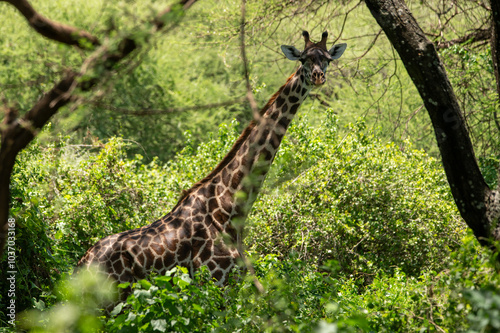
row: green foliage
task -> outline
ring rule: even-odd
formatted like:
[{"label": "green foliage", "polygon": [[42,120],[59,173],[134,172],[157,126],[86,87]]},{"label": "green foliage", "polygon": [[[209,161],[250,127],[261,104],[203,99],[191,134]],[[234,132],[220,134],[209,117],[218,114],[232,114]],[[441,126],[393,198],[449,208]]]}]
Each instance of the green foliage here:
[{"label": "green foliage", "polygon": [[495,88],[496,84],[493,72],[493,66],[490,48],[482,49],[475,49],[468,45],[455,45],[442,52],[443,59],[449,68],[450,79],[453,85],[462,108],[475,148],[476,153],[480,158],[480,162],[486,162],[485,166],[488,167],[488,160],[492,157],[496,158],[500,153],[500,140],[497,134],[500,129],[497,117],[499,109],[498,99],[499,97]]},{"label": "green foliage", "polygon": [[[446,262],[446,267],[440,271],[429,270],[423,273],[418,277],[409,277],[399,271],[392,276],[381,274],[376,277],[373,282],[363,293],[350,296],[352,302],[368,310],[368,318],[372,329],[378,332],[441,331],[460,332],[477,327],[474,321],[476,311],[471,311],[467,294],[471,287],[483,290],[500,283],[499,276],[491,266],[489,257],[482,252],[472,234],[468,233],[463,240],[462,246],[451,254],[451,260]],[[495,311],[492,305],[491,312]]]},{"label": "green foliage", "polygon": [[[266,291],[262,296],[256,293],[251,279],[236,279],[231,286],[223,289],[214,285],[206,269],[200,270],[193,279],[189,277],[186,269],[180,267],[169,272],[164,276],[153,276],[149,281],[143,280],[136,283],[133,292],[124,303],[120,303],[113,311],[105,327],[107,332],[153,332],[158,331],[199,332],[318,332],[332,330],[339,332],[355,332],[368,330],[368,324],[363,315],[355,314],[345,315],[346,319],[336,321],[332,309],[339,306],[327,300],[333,288],[338,288],[339,281],[312,270],[302,262],[293,259],[288,262],[281,262],[271,255],[257,260],[255,264],[259,276],[264,284]],[[118,287],[126,288],[129,284],[123,284]],[[355,330],[356,326],[363,330]]]},{"label": "green foliage", "polygon": [[[54,251],[54,258],[67,261],[72,267],[88,247],[104,236],[139,225],[153,208],[143,200],[143,182],[133,176],[137,169],[145,169],[149,167],[139,165],[140,159],[124,161],[124,142],[120,139],[113,139],[106,143],[95,142],[82,149],[71,145],[63,140],[44,149],[43,156],[34,154],[32,149],[23,152],[27,164],[22,168],[17,169],[13,183],[20,187],[32,189],[36,186],[39,201],[44,202],[37,207],[47,221],[47,226],[54,239],[54,243],[65,252]],[[45,179],[45,185],[35,186],[36,179]],[[20,180],[17,172],[22,175],[27,173],[31,176]],[[158,168],[153,162],[150,169]],[[90,151],[95,149],[100,150],[95,154]],[[36,168],[39,162],[44,168]]]},{"label": "green foliage", "polygon": [[[17,310],[33,307],[44,310],[32,317],[31,331],[148,331],[335,332],[498,331],[498,277],[472,235],[465,233],[439,164],[427,155],[437,156],[437,148],[419,95],[382,33],[379,37],[368,9],[358,2],[312,1],[256,1],[247,3],[246,45],[252,86],[259,105],[263,105],[297,66],[278,53],[280,44],[303,46],[300,30],[308,29],[315,41],[325,29],[336,39],[350,43],[344,58],[331,64],[327,84],[304,103],[281,148],[248,221],[246,242],[254,255],[256,272],[267,292],[257,296],[251,280],[234,280],[224,289],[215,288],[204,272],[189,278],[182,269],[138,283],[133,294],[109,320],[96,320],[99,281],[61,282],[87,249],[105,235],[145,225],[166,214],[182,192],[210,171],[225,154],[253,113],[240,102],[226,107],[180,111],[190,107],[238,99],[246,93],[239,47],[240,1],[200,1],[189,10],[182,24],[153,40],[145,23],[171,2],[91,1],[38,1],[35,5],[43,16],[90,31],[112,49],[124,35],[146,47],[113,71],[95,93],[81,94],[76,107],[63,109],[35,142],[19,156],[12,179],[12,217],[16,220],[17,276]],[[0,81],[2,97],[25,113],[69,69],[78,70],[90,53],[63,46],[37,35],[9,4],[0,1],[0,15],[5,19],[0,28]],[[499,144],[497,122],[498,107],[489,48],[458,45],[440,52],[462,106],[488,185],[496,186]],[[454,38],[469,30],[463,15],[451,10],[450,27],[442,37]],[[408,2],[422,18],[437,15],[422,2]],[[487,13],[478,6],[468,11],[481,21]],[[6,271],[0,268],[0,290],[7,290]],[[99,67],[81,80],[103,75]],[[426,32],[436,32],[431,20],[424,22]],[[63,295],[51,287],[65,284]],[[1,292],[0,308],[6,305],[6,294]],[[4,313],[0,312],[0,322],[6,324]],[[154,116],[129,115],[147,113]]]},{"label": "green foliage", "polygon": [[486,182],[492,189],[497,187],[498,183],[498,179],[499,177],[498,173],[500,162],[500,157],[490,156],[492,157],[480,157],[479,160],[481,171]]},{"label": "green foliage", "polygon": [[[122,330],[130,326],[134,331],[147,315],[147,309],[158,312],[155,318],[165,318],[168,323],[188,322],[188,318],[195,319],[202,314],[210,313],[211,317],[205,317],[195,331],[248,332],[406,332],[428,331],[473,332],[479,327],[495,327],[498,308],[496,303],[498,297],[491,287],[500,281],[488,263],[489,258],[482,254],[472,235],[467,235],[462,246],[452,254],[453,260],[448,262],[446,269],[440,272],[429,270],[417,277],[409,277],[399,270],[390,275],[383,272],[376,275],[368,287],[360,288],[356,280],[340,272],[338,263],[333,261],[324,266],[321,272],[306,262],[294,256],[281,260],[271,255],[259,258],[254,261],[257,276],[265,288],[264,294],[257,294],[251,277],[235,280],[225,289],[216,288],[206,280],[206,272],[201,272],[193,279],[188,278],[181,270],[176,273],[180,278],[184,277],[183,288],[177,286],[178,282],[164,285],[164,277],[154,277],[151,282],[140,282],[139,291],[130,296],[125,306],[117,309],[125,311],[108,322],[108,330],[113,331],[116,321],[120,322]],[[166,317],[163,313],[171,311],[168,305],[173,299],[179,311]],[[199,312],[193,315],[187,308],[196,307]],[[163,286],[163,296],[152,297],[160,294],[156,289]],[[188,295],[191,303],[187,305],[183,301]],[[151,291],[143,299],[144,289]],[[471,292],[471,286],[478,289]],[[171,293],[176,289],[177,295]],[[136,316],[141,318],[137,323]],[[172,281],[170,276],[165,279]]]},{"label": "green foliage", "polygon": [[72,277],[68,276],[59,282],[56,288],[56,292],[60,302],[47,309],[43,303],[38,303],[36,309],[25,312],[19,318],[21,326],[31,332],[47,333],[60,332],[77,332],[88,333],[100,331],[103,326],[101,320],[98,318],[100,305],[113,301],[115,288],[113,283],[105,277],[90,270],[85,270]]},{"label": "green foliage", "polygon": [[[206,271],[190,279],[181,268],[170,276],[153,276],[150,280],[137,283],[135,291],[110,319],[100,323],[105,331],[179,330],[216,331],[318,332],[401,331],[435,330],[439,327],[455,331],[468,329],[469,325],[464,318],[491,316],[495,308],[475,310],[477,306],[462,297],[462,290],[498,285],[498,279],[473,236],[465,233],[452,202],[443,175],[435,161],[420,151],[408,150],[402,151],[394,145],[381,143],[360,123],[349,128],[347,135],[342,133],[335,115],[329,112],[320,126],[310,127],[308,117],[298,117],[287,135],[249,220],[245,241],[255,255],[254,267],[267,292],[257,296],[251,279],[235,279],[223,290],[207,280]],[[14,216],[20,225],[25,220],[43,229],[42,237],[28,234],[22,252],[31,253],[40,247],[51,250],[19,261],[19,270],[29,272],[32,267],[47,267],[48,280],[43,280],[35,272],[28,276],[41,285],[38,289],[19,283],[19,290],[30,290],[30,294],[18,293],[27,306],[45,307],[43,321],[53,317],[47,311],[59,309],[48,281],[60,279],[59,274],[72,269],[85,250],[101,237],[119,231],[147,224],[164,214],[174,205],[180,192],[202,177],[216,165],[238,135],[238,122],[220,125],[219,133],[203,144],[195,146],[187,132],[188,145],[163,167],[156,161],[144,165],[141,155],[130,160],[127,152],[131,145],[120,139],[112,139],[105,143],[95,139],[87,145],[74,146],[64,137],[48,146],[35,143],[21,155],[14,174],[13,190],[22,200],[15,200]],[[36,211],[40,219],[27,219]]]},{"label": "green foliage", "polygon": [[252,249],[259,253],[274,253],[286,257],[290,251],[298,252],[299,257],[317,265],[332,259],[339,261],[344,274],[354,274],[369,282],[378,270],[392,271],[397,267],[407,274],[418,276],[423,268],[439,270],[443,268],[443,260],[449,256],[451,251],[458,248],[465,226],[460,222],[440,166],[422,152],[409,149],[401,151],[393,144],[384,144],[370,133],[363,130],[363,123],[353,126],[344,137],[338,138],[335,118],[331,112],[327,121],[313,129],[300,120],[291,128],[287,141],[275,161],[278,177],[286,170],[291,172],[292,179],[284,181],[277,186],[270,178],[269,194],[257,202],[249,221],[249,238],[253,240]]},{"label": "green foliage", "polygon": [[467,317],[471,325],[467,332],[473,333],[478,332],[498,332],[500,329],[500,292],[496,286],[490,286],[487,288],[478,290],[470,289],[464,291],[464,296],[469,302],[472,307],[472,310]]},{"label": "green foliage", "polygon": [[[214,284],[206,267],[197,273],[195,281],[189,277],[186,268],[178,267],[168,272],[163,276],[151,276],[151,282],[143,280],[133,284],[134,290],[124,303],[118,304],[111,313],[112,318],[105,323],[107,332],[197,332],[211,332],[219,326],[219,310],[224,303],[221,289]],[[129,283],[118,285],[119,289],[129,287]]]},{"label": "green foliage", "polygon": [[328,270],[332,275],[325,272],[318,272],[311,266],[295,257],[290,257],[285,260],[280,260],[275,256],[269,255],[258,259],[254,263],[257,276],[263,285],[265,290],[264,294],[256,294],[252,279],[248,278],[229,288],[225,316],[226,324],[222,327],[226,331],[257,332],[366,332],[370,331],[362,308],[353,308],[347,309],[334,297],[345,281],[343,277],[335,278],[335,263],[332,262]]},{"label": "green foliage", "polygon": [[[16,271],[15,277],[16,291],[16,310],[20,311],[31,306],[33,300],[41,295],[47,296],[49,304],[54,301],[49,292],[54,285],[54,277],[57,277],[62,267],[54,255],[53,241],[50,236],[50,227],[43,212],[47,207],[47,203],[44,199],[44,189],[38,185],[44,184],[42,151],[39,146],[32,146],[26,153],[36,156],[34,160],[19,159],[16,164],[10,189],[12,198],[11,215],[15,221],[15,243],[11,248],[15,249],[15,269],[7,268],[7,250],[1,259],[2,267],[0,271],[0,307],[5,309],[9,301],[7,293],[9,289],[9,282],[6,277],[11,277],[10,271]],[[0,313],[0,322],[7,322],[4,311]]]}]

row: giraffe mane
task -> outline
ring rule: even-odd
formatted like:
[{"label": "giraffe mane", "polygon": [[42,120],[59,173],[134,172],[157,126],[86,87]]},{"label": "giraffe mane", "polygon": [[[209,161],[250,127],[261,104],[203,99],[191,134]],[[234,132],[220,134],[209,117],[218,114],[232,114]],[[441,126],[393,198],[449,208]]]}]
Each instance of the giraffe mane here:
[{"label": "giraffe mane", "polygon": [[[172,210],[176,209],[182,202],[186,198],[193,192],[215,176],[218,173],[226,166],[230,163],[242,145],[248,137],[257,123],[255,120],[252,120],[249,125],[245,128],[230,150],[217,166],[206,176],[202,179],[193,185],[190,189],[182,191],[181,195],[177,204]],[[260,116],[263,116],[265,113],[272,105],[288,83],[289,83],[296,74],[296,72],[289,77],[284,85],[280,87],[278,91],[272,95],[272,96],[263,108],[259,112]]]}]

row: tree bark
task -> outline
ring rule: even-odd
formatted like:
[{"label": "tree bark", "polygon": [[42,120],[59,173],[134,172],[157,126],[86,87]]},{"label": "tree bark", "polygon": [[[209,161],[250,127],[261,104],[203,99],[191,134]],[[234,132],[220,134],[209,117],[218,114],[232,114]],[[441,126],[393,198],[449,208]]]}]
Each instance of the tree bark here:
[{"label": "tree bark", "polygon": [[500,211],[500,197],[496,191],[492,191],[487,185],[480,171],[475,157],[473,148],[460,107],[443,65],[432,42],[428,39],[402,0],[364,0],[367,6],[397,52],[415,85],[424,103],[432,122],[440,151],[443,165],[455,202],[462,217],[483,246],[494,247],[492,240],[500,241],[500,229],[496,227]]},{"label": "tree bark", "polygon": [[[497,94],[499,98],[498,101],[497,110],[500,106],[500,54],[499,56],[500,48],[500,1],[490,0],[491,12],[492,31],[491,36],[491,49],[493,66],[496,82]],[[500,120],[498,115],[498,111],[494,111],[493,116],[497,127],[500,131]],[[497,184],[500,184],[500,163],[497,172]]]},{"label": "tree bark", "polygon": [[[30,110],[20,118],[17,117],[17,110],[7,108],[4,122],[0,128],[1,135],[0,156],[0,258],[2,257],[7,239],[10,202],[10,185],[11,175],[18,153],[28,145],[42,128],[59,109],[72,101],[75,89],[83,91],[89,91],[102,79],[103,75],[88,81],[79,81],[78,78],[93,66],[101,65],[106,70],[111,70],[140,46],[131,38],[125,37],[120,42],[117,49],[112,51],[105,49],[96,58],[92,58],[84,65],[85,69],[78,73],[71,71],[66,74],[52,89],[42,96]],[[167,23],[174,25],[178,23],[182,13],[198,0],[182,0],[177,4],[168,8],[159,14],[153,21],[153,33],[165,28]],[[7,1],[17,7],[24,4],[25,6],[19,8],[26,10],[26,4],[34,11],[26,0],[16,1]],[[175,10],[179,11],[173,16],[168,15]],[[57,38],[52,39],[65,43]],[[59,24],[51,22],[55,27]],[[36,11],[33,15],[37,16]]]},{"label": "tree bark", "polygon": [[500,63],[500,57],[498,53],[500,52],[500,2],[495,0],[490,0],[491,14],[492,27],[491,44],[491,49],[493,65],[496,81],[497,92],[500,100],[500,75],[499,71]]},{"label": "tree bark", "polygon": [[80,48],[92,48],[101,44],[96,37],[87,32],[68,25],[52,21],[39,14],[31,5],[27,0],[0,0],[11,4],[24,16],[32,28],[36,30],[40,34],[50,39],[69,45],[74,45]]}]

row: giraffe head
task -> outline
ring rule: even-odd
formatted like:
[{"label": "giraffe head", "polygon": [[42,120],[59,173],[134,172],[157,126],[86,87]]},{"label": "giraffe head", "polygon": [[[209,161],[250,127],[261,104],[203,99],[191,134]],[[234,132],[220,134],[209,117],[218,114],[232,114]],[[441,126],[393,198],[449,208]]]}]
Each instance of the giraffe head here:
[{"label": "giraffe head", "polygon": [[328,35],[327,31],[323,32],[321,41],[317,43],[310,41],[308,32],[304,30],[303,34],[305,41],[305,47],[302,52],[293,46],[282,45],[281,48],[286,57],[291,60],[299,60],[301,61],[307,84],[318,86],[324,84],[326,81],[325,74],[328,66],[331,61],[340,57],[346,49],[347,44],[345,43],[334,45],[329,51],[326,46],[326,42]]}]

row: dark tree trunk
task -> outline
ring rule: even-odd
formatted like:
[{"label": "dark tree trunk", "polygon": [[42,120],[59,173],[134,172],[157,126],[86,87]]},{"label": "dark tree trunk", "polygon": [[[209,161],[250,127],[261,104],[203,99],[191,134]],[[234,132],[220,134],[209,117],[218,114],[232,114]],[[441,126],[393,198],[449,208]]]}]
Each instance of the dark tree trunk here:
[{"label": "dark tree trunk", "polygon": [[500,212],[500,195],[488,187],[478,166],[471,141],[456,97],[443,65],[432,42],[428,40],[409,10],[402,0],[365,0],[366,4],[396,50],[415,85],[418,90],[430,117],[433,125],[442,159],[443,166],[456,204],[464,220],[473,231],[476,237],[482,245],[493,247],[491,240],[500,240],[500,230],[496,226]]},{"label": "dark tree trunk", "polygon": [[[491,45],[492,60],[496,82],[497,94],[499,98],[498,102],[500,106],[500,102],[500,41],[500,2],[495,0],[490,0],[491,10],[491,20],[492,24]],[[497,128],[500,132],[500,118],[496,110],[493,115]],[[500,166],[499,164],[498,173],[498,180],[497,184],[500,184]]]},{"label": "dark tree trunk", "polygon": [[500,2],[496,0],[490,0],[490,4],[492,12],[491,11],[492,28],[491,45],[491,49],[493,64],[494,71],[496,79],[496,84],[498,96],[500,100],[500,75],[499,70],[500,62],[499,64],[500,59],[499,55],[500,49]]}]

